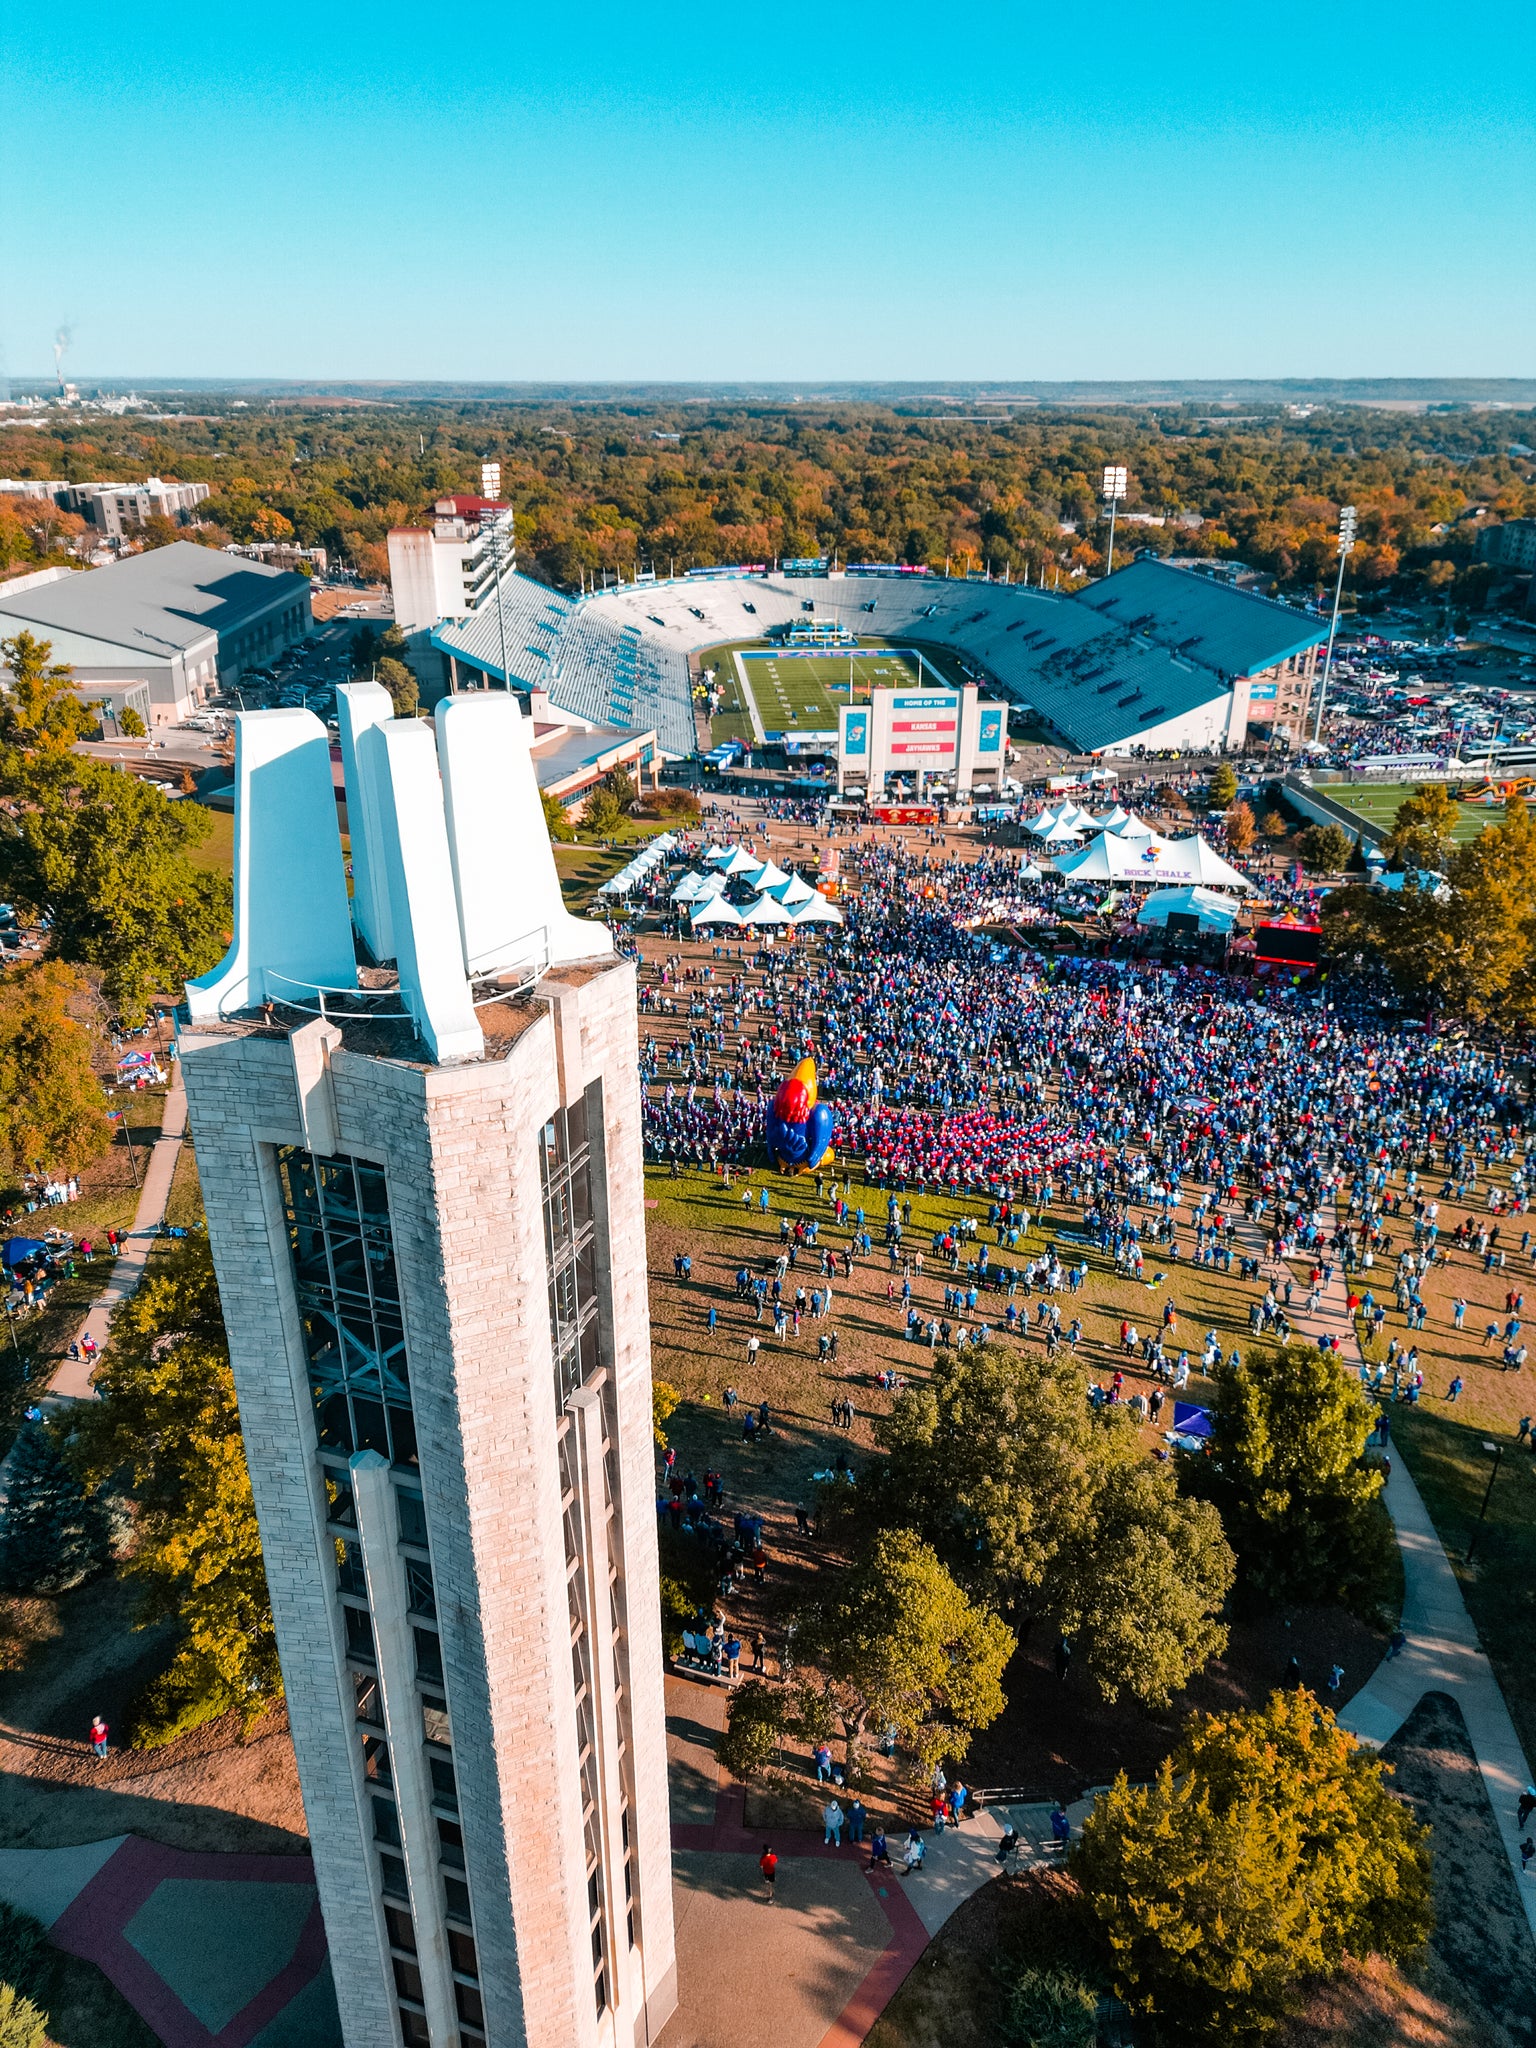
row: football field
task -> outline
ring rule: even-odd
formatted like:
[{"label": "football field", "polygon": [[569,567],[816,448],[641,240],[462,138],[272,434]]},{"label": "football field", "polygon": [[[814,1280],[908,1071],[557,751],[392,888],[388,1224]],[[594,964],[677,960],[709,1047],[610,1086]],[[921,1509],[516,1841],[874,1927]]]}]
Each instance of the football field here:
[{"label": "football field", "polygon": [[872,685],[897,686],[916,684],[920,676],[917,657],[901,649],[870,648],[807,654],[777,650],[736,652],[735,663],[741,687],[755,705],[764,733],[836,731],[839,706],[850,702],[850,679],[855,698],[866,697]]},{"label": "football field", "polygon": [[[1319,785],[1319,793],[1359,815],[1383,832],[1391,829],[1399,806],[1414,795],[1418,785],[1408,783],[1351,785],[1328,783]],[[1463,802],[1453,836],[1454,842],[1460,844],[1479,836],[1489,823],[1503,822],[1503,805],[1478,805]]]}]

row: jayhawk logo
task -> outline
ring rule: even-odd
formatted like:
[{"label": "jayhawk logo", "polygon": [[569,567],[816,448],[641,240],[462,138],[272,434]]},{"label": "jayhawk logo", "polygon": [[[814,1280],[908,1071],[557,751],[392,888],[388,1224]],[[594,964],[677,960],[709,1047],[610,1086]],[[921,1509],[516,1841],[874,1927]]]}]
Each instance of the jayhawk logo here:
[{"label": "jayhawk logo", "polygon": [[1143,850],[1140,856],[1141,861],[1146,864],[1156,864],[1159,858],[1160,849],[1149,843]]}]

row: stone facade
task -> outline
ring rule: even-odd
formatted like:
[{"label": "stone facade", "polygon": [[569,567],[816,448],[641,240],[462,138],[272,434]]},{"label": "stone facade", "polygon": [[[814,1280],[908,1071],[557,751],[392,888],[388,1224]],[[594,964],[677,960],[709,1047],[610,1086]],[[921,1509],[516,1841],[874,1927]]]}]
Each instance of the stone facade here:
[{"label": "stone facade", "polygon": [[[580,2048],[654,2037],[675,2003],[633,968],[606,962],[542,982],[501,1056],[441,1066],[364,1051],[357,1035],[315,1023],[295,1035],[240,1023],[182,1033],[183,1069],[231,1348],[302,1784],[347,2048],[431,2039],[431,2047]],[[377,1517],[363,1545],[409,1887],[417,1958],[401,2005],[347,1646],[276,1148],[305,1146],[384,1167],[420,1468],[391,1478],[422,1493],[446,1699],[479,1991],[453,1963],[435,1840],[423,1842],[421,1768],[408,1753],[421,1707],[402,1680],[410,1634]],[[581,1501],[593,1585],[614,1572],[615,1657],[601,1666],[618,1700],[599,1716],[600,1807],[627,1816],[635,1944],[629,1945],[622,1852],[611,1827],[602,1832],[606,2007],[598,2012],[567,1574],[568,1525],[557,1436],[584,1428],[607,1463],[613,1498]],[[585,1100],[591,1137],[600,1368],[596,1396],[557,1404],[540,1163],[541,1131],[556,1110]],[[622,1765],[613,1737],[619,1715],[628,1746]]]}]

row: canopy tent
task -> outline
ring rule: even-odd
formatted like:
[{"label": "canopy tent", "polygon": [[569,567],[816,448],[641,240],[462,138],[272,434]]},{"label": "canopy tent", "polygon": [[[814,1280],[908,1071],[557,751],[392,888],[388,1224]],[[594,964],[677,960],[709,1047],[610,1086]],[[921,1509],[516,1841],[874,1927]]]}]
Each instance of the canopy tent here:
[{"label": "canopy tent", "polygon": [[1236,920],[1237,907],[1229,898],[1197,885],[1179,888],[1156,890],[1146,898],[1138,914],[1137,921],[1139,925],[1164,926],[1171,915],[1197,916],[1201,931],[1230,932]]},{"label": "canopy tent", "polygon": [[1054,821],[1043,829],[1032,834],[1041,845],[1047,847],[1057,846],[1075,848],[1081,845],[1083,833],[1080,828],[1058,820]]},{"label": "canopy tent", "polygon": [[736,849],[713,844],[701,857],[702,864],[707,867],[714,867],[720,865],[730,858]]},{"label": "canopy tent", "polygon": [[1038,882],[1044,880],[1044,872],[1032,862],[1028,862],[1019,869],[1019,880],[1024,881]]},{"label": "canopy tent", "polygon": [[816,893],[802,877],[791,873],[784,882],[766,891],[778,902],[790,908],[808,902]]},{"label": "canopy tent", "polygon": [[1173,1424],[1175,1431],[1186,1436],[1203,1439],[1212,1436],[1212,1424],[1209,1411],[1203,1407],[1195,1404],[1176,1401],[1174,1405]]},{"label": "canopy tent", "polygon": [[671,901],[675,903],[704,902],[724,894],[728,885],[725,877],[717,871],[706,876],[692,871],[684,875],[672,892]]},{"label": "canopy tent", "polygon": [[708,857],[706,863],[728,877],[755,875],[763,869],[764,863],[744,848],[738,846],[718,853],[718,857]]},{"label": "canopy tent", "polygon": [[811,892],[806,900],[793,910],[790,921],[797,926],[806,924],[821,923],[840,925],[844,922],[844,915],[841,909],[816,892]]},{"label": "canopy tent", "polygon": [[739,921],[743,926],[786,926],[794,921],[791,912],[765,895],[760,897],[748,909],[742,912]]},{"label": "canopy tent", "polygon": [[755,873],[742,875],[748,886],[758,893],[775,891],[791,879],[788,873],[769,861],[760,866]]},{"label": "canopy tent", "polygon": [[670,852],[678,845],[677,835],[667,832],[656,837],[648,843],[647,851],[658,855]]},{"label": "canopy tent", "polygon": [[1114,811],[1106,814],[1104,818],[1096,821],[1095,828],[1109,831],[1122,838],[1137,839],[1153,836],[1153,828],[1140,819],[1136,815],[1116,806]]},{"label": "canopy tent", "polygon": [[140,1050],[134,1050],[122,1055],[117,1062],[118,1072],[133,1071],[146,1071],[154,1068],[156,1064],[155,1054]]},{"label": "canopy tent", "polygon": [[1217,855],[1199,835],[1171,841],[1151,832],[1144,838],[1130,839],[1106,831],[1082,849],[1061,854],[1056,861],[1057,872],[1070,881],[1099,881],[1178,885],[1200,884],[1248,892],[1255,886]]},{"label": "canopy tent", "polygon": [[1093,828],[1090,813],[1068,800],[1055,808],[1046,807],[1023,827],[1032,836],[1045,840],[1069,830],[1080,832]]},{"label": "canopy tent", "polygon": [[719,896],[694,909],[691,917],[694,929],[707,924],[738,925],[744,921],[743,914],[723,896]]},{"label": "canopy tent", "polygon": [[41,1241],[15,1235],[4,1242],[3,1259],[6,1266],[12,1267],[29,1257],[46,1250],[47,1246]]}]

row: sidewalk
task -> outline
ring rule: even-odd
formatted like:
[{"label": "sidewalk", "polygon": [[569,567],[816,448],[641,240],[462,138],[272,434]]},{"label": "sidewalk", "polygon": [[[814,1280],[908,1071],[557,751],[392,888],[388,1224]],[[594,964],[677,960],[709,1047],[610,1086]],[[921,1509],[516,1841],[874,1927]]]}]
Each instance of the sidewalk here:
[{"label": "sidewalk", "polygon": [[[143,1275],[149,1249],[164,1216],[186,1127],[186,1102],[178,1064],[173,1067],[172,1084],[166,1096],[160,1136],[150,1152],[132,1229],[117,1256],[112,1278],[92,1306],[76,1334],[76,1342],[89,1336],[101,1350],[106,1346],[111,1312],[134,1293]],[[94,1399],[93,1364],[86,1359],[63,1358],[47,1388],[47,1399]]]},{"label": "sidewalk", "polygon": [[[1428,1691],[1448,1694],[1460,1709],[1532,1934],[1536,1937],[1536,1884],[1521,1870],[1515,1803],[1533,1779],[1501,1691],[1464,1604],[1454,1571],[1401,1453],[1393,1452],[1385,1496],[1403,1563],[1405,1587],[1401,1625],[1409,1641],[1400,1656],[1385,1661],[1339,1713],[1339,1724],[1375,1749],[1390,1741]],[[1361,1358],[1341,1264],[1325,1253],[1335,1270],[1315,1316],[1302,1310],[1292,1317],[1293,1332],[1302,1343],[1315,1344],[1319,1331],[1338,1336],[1352,1358]],[[1258,1236],[1254,1225],[1243,1223],[1238,1236]]]}]

